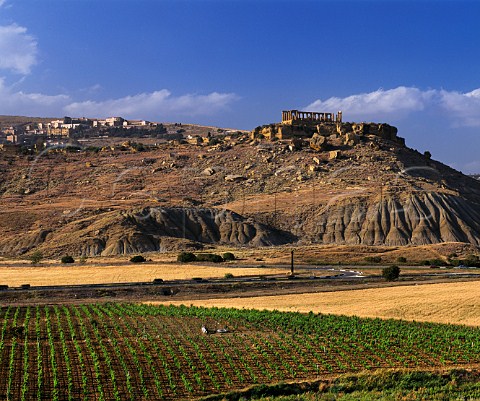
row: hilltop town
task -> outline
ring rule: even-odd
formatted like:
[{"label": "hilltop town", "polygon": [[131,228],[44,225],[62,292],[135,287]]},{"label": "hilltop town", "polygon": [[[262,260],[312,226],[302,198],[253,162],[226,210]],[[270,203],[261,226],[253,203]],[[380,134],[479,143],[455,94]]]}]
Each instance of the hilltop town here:
[{"label": "hilltop town", "polygon": [[107,143],[109,138],[137,138],[161,140],[186,140],[197,143],[201,143],[203,138],[210,137],[214,134],[228,134],[236,131],[228,130],[215,127],[176,123],[161,123],[144,120],[128,120],[120,116],[97,119],[83,117],[79,118],[65,117],[61,119],[45,119],[39,118],[33,119],[26,117],[0,117],[0,145],[9,146],[16,145],[17,148],[36,149],[69,144],[77,144],[88,139],[100,139]]}]

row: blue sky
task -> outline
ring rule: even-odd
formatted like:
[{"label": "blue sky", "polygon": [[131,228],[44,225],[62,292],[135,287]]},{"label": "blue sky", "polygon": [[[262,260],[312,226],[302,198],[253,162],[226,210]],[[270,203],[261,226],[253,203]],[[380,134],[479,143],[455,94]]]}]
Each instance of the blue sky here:
[{"label": "blue sky", "polygon": [[196,123],[246,129],[280,120],[282,109],[302,109],[331,112],[342,110],[345,120],[386,122],[397,126],[408,145],[421,151],[430,150],[434,158],[465,172],[480,172],[479,144],[480,138],[480,1],[371,1],[235,0],[213,1],[191,0],[0,0],[0,114],[60,117],[64,115],[95,117],[118,115],[128,118],[143,118],[155,121]]}]

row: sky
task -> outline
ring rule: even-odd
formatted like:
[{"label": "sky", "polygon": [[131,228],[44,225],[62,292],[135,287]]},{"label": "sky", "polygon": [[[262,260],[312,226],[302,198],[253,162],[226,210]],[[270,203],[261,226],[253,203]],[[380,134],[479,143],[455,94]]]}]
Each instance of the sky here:
[{"label": "sky", "polygon": [[388,0],[382,1],[244,0],[0,0],[0,114],[51,117],[63,116],[101,118],[112,116],[161,122],[181,122],[251,130],[259,125],[281,121],[281,110],[295,109],[322,112],[343,111],[344,121],[372,121],[394,124],[409,147],[432,153],[432,157],[466,173],[480,173],[480,1]]}]

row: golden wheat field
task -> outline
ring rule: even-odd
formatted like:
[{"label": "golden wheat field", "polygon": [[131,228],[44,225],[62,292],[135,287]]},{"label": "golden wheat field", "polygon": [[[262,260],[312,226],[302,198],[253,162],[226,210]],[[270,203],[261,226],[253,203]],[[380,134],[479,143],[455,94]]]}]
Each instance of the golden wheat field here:
[{"label": "golden wheat field", "polygon": [[470,325],[475,326],[480,325],[480,282],[476,281],[465,282],[391,287],[385,288],[287,295],[226,299],[215,299],[169,302],[173,304],[181,304],[201,306],[207,306],[265,309],[273,310],[323,313],[330,314],[353,315],[364,317],[376,317]]},{"label": "golden wheat field", "polygon": [[19,286],[23,284],[29,284],[33,286],[64,285],[96,284],[113,283],[144,282],[151,281],[156,278],[161,278],[165,280],[190,279],[195,277],[208,278],[223,277],[227,272],[237,276],[273,274],[285,274],[285,269],[268,267],[262,268],[246,268],[231,266],[224,266],[218,267],[193,264],[152,264],[144,263],[139,265],[128,264],[123,266],[113,265],[106,265],[102,266],[96,265],[47,265],[43,267],[27,265],[23,266],[15,266],[1,265],[0,270],[0,284],[12,286]]}]

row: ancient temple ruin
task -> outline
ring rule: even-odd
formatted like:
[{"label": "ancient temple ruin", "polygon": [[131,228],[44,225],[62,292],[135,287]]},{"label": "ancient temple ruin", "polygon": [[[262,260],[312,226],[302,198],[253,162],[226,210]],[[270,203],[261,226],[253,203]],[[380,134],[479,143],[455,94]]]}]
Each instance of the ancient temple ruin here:
[{"label": "ancient temple ruin", "polygon": [[305,124],[332,123],[342,123],[342,111],[338,111],[336,115],[334,113],[316,112],[310,112],[295,110],[289,110],[285,111],[282,111],[282,124],[294,125],[295,124]]},{"label": "ancient temple ruin", "polygon": [[[273,123],[257,127],[251,133],[251,139],[264,138],[268,140],[290,140],[297,139],[310,141],[315,140],[318,142],[317,137],[329,138],[340,137],[345,139],[345,143],[354,143],[358,142],[359,138],[368,135],[372,135],[404,144],[403,138],[397,137],[397,128],[384,123],[348,122],[342,122],[342,110],[336,113],[324,112],[314,112],[294,110],[282,111],[282,119],[281,123]],[[326,138],[323,142],[327,144]]]}]

